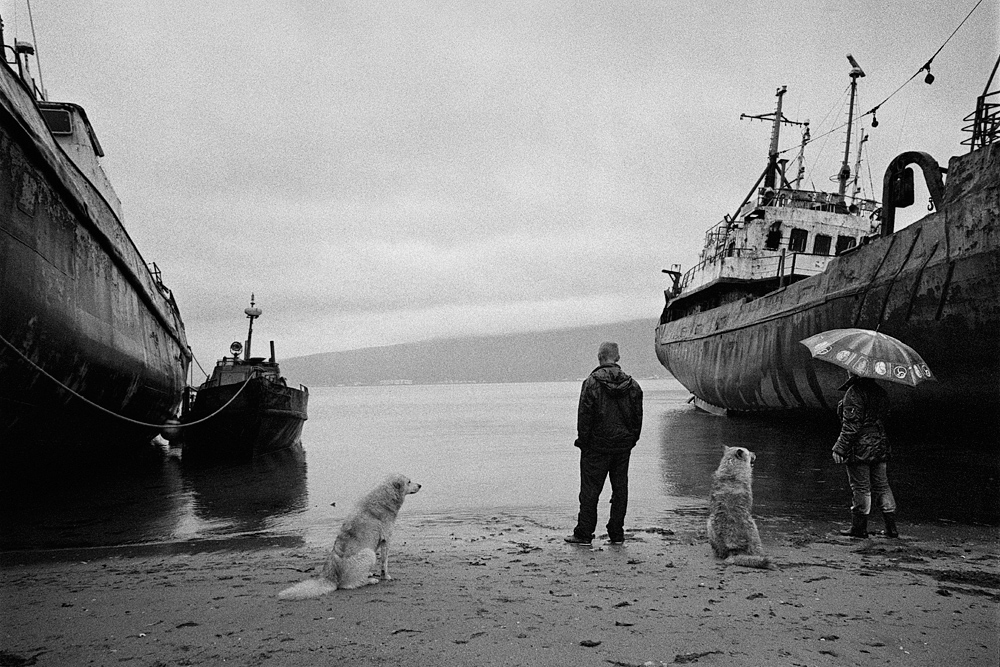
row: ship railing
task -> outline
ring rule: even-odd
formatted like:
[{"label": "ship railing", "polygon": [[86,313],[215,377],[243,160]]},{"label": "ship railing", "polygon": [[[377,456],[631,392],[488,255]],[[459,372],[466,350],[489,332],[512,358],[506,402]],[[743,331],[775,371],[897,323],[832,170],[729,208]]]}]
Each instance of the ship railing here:
[{"label": "ship railing", "polygon": [[162,273],[161,271],[155,262],[147,263],[147,268],[154,281],[154,283],[163,296],[169,301],[173,302],[173,296],[172,292],[165,284],[162,279]]},{"label": "ship railing", "polygon": [[161,285],[163,284],[161,271],[155,262],[147,263],[147,267],[151,275],[156,283]]},{"label": "ship railing", "polygon": [[855,197],[828,192],[785,188],[773,189],[764,187],[758,190],[757,206],[803,208],[813,210],[842,213],[849,212],[859,215],[869,214],[873,212],[880,206],[879,202],[859,197]]},{"label": "ship railing", "polygon": [[776,255],[772,254],[762,255],[759,250],[734,248],[731,252],[704,260],[686,272],[679,281],[679,292],[702,286],[718,279],[733,279],[756,280],[771,278],[781,279],[796,276],[810,276],[823,272],[833,256],[829,255],[803,252],[782,252]]},{"label": "ship railing", "polygon": [[963,131],[971,132],[972,136],[962,141],[961,144],[970,146],[970,152],[990,144],[997,140],[1000,135],[1000,90],[979,96],[975,112],[962,119],[970,124],[962,128]]}]

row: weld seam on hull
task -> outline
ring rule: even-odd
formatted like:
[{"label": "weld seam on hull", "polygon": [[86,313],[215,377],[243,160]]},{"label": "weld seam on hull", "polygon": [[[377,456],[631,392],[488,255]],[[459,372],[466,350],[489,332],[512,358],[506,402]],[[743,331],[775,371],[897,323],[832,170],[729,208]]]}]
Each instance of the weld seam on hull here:
[{"label": "weld seam on hull", "polygon": [[853,326],[857,327],[864,311],[864,306],[867,300],[868,295],[897,241],[898,236],[894,236],[890,237],[889,245],[885,250],[875,270],[867,282],[862,289],[862,297],[860,302],[857,307],[855,319]]},{"label": "weld seam on hull", "polygon": [[885,314],[890,300],[893,289],[899,276],[909,263],[910,259],[923,231],[923,227],[919,227],[914,237],[906,256],[900,266],[890,280],[886,290],[885,297],[879,315],[878,323],[881,323],[884,319]]},{"label": "weld seam on hull", "polygon": [[824,410],[830,410],[831,406],[827,402],[823,394],[822,388],[816,375],[814,367],[811,363],[805,366],[806,378],[807,383],[817,401]]},{"label": "weld seam on hull", "polygon": [[948,261],[948,268],[946,276],[942,286],[941,296],[939,300],[938,307],[935,316],[935,321],[940,321],[942,314],[947,302],[947,297],[950,287],[956,262],[953,260]]},{"label": "weld seam on hull", "polygon": [[789,364],[783,363],[786,358],[782,353],[782,343],[784,336],[775,336],[776,357],[779,361],[779,372],[771,375],[776,376],[780,374],[786,389],[790,394],[799,407],[805,407],[805,403],[795,380],[794,370]]},{"label": "weld seam on hull", "polygon": [[939,246],[939,242],[935,242],[931,250],[926,259],[917,271],[916,275],[914,278],[903,322],[909,322],[920,285],[922,284],[923,279],[926,268],[936,253]]}]

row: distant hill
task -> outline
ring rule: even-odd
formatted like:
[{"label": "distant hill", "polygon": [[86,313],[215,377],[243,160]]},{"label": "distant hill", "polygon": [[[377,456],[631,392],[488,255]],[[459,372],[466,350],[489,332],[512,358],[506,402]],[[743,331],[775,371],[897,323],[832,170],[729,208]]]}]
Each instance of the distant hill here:
[{"label": "distant hill", "polygon": [[670,377],[656,359],[653,344],[656,321],[644,319],[603,325],[539,332],[495,336],[436,339],[415,343],[318,354],[280,360],[283,375],[293,384],[320,386],[393,383],[402,381],[423,384],[466,382],[500,383],[575,380],[585,378],[597,365],[596,354],[600,343],[607,340],[619,343],[622,369],[637,378]]}]

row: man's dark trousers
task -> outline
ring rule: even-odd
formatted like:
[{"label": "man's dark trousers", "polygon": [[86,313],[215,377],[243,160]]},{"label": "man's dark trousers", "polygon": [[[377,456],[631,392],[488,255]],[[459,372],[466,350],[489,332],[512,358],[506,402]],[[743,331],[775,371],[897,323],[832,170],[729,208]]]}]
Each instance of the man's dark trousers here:
[{"label": "man's dark trousers", "polygon": [[611,452],[602,452],[590,450],[581,450],[580,468],[581,472],[580,509],[578,520],[574,533],[579,538],[592,539],[597,525],[597,506],[606,478],[610,477],[612,491],[610,517],[607,525],[609,540],[620,541],[624,536],[624,521],[627,509],[628,495],[628,471],[631,451]]}]

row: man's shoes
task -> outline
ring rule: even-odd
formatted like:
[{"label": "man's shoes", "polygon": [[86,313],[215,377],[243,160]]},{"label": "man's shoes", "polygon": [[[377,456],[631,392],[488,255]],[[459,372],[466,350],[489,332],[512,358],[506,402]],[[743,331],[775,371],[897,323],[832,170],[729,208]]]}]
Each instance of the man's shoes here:
[{"label": "man's shoes", "polygon": [[609,537],[609,543],[613,545],[619,545],[623,543],[624,541],[624,536],[619,536],[621,537]]},{"label": "man's shoes", "polygon": [[592,542],[592,538],[581,538],[575,534],[571,534],[570,536],[565,537],[565,542],[572,544],[590,545]]}]

